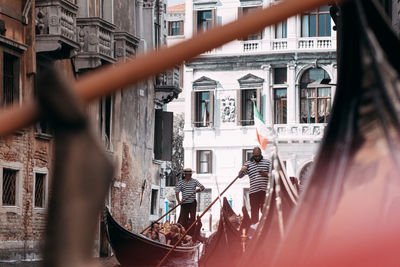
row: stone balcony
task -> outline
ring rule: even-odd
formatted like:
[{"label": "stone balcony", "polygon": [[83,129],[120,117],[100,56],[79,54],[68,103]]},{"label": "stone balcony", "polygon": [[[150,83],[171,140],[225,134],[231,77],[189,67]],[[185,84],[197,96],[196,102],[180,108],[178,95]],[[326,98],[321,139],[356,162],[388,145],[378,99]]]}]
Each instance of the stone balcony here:
[{"label": "stone balcony", "polygon": [[80,71],[86,69],[96,68],[104,64],[115,62],[114,51],[114,31],[116,27],[112,24],[103,19],[96,17],[90,17],[88,18],[77,18],[77,31],[79,47],[79,51],[75,59],[75,65],[76,71]]},{"label": "stone balcony", "polygon": [[115,48],[115,55],[116,59],[120,60],[124,60],[129,58],[135,55],[138,47],[139,42],[139,38],[138,38],[127,32],[115,32],[114,34]]},{"label": "stone balcony", "polygon": [[53,53],[55,57],[66,58],[70,57],[73,51],[79,48],[76,37],[76,19],[78,8],[75,4],[65,0],[38,0],[35,2],[36,24],[36,49],[37,53],[45,52],[48,53]]},{"label": "stone balcony", "polygon": [[158,75],[155,80],[155,94],[156,92],[155,100],[156,104],[161,105],[161,106],[168,103],[178,96],[182,91],[180,87],[180,77],[179,66],[169,70],[165,72]]},{"label": "stone balcony", "polygon": [[274,53],[310,52],[336,51],[336,36],[329,37],[312,37],[306,38],[302,37],[277,39],[273,38],[267,38],[259,40],[250,40],[246,41],[238,40],[228,43],[217,49],[213,49],[202,54],[206,56],[241,54],[251,54]]}]

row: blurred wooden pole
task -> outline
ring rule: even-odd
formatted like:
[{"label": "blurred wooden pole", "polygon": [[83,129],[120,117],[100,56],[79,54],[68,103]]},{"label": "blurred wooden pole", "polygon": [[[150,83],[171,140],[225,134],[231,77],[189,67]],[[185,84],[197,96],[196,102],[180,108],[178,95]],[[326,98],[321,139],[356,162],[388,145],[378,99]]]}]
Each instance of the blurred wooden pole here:
[{"label": "blurred wooden pole", "polygon": [[[287,18],[314,8],[335,2],[340,2],[345,0],[336,1],[330,0],[287,0],[242,17],[237,20],[223,26],[217,27],[199,34],[188,40],[182,42],[170,47],[150,52],[144,55],[139,56],[133,60],[103,67],[82,76],[73,86],[78,96],[85,101],[88,102],[98,97],[110,94],[127,86],[145,79],[201,54],[212,49],[234,40],[262,30],[266,27],[277,23]],[[23,127],[29,126],[40,118],[38,103],[31,101],[25,101],[21,107],[8,108],[0,114],[0,137],[9,134]]]}]

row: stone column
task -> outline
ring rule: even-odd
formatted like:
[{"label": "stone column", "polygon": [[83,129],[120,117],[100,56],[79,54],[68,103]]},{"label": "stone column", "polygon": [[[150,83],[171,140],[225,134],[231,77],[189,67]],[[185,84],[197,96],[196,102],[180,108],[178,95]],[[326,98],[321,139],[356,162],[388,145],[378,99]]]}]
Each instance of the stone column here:
[{"label": "stone column", "polygon": [[297,21],[297,16],[295,16],[287,19],[287,34],[288,50],[295,50],[297,47],[297,35],[296,37],[297,30],[297,26],[296,19]]},{"label": "stone column", "polygon": [[296,122],[296,97],[295,75],[296,65],[295,61],[292,61],[288,63],[287,68],[287,80],[288,84],[287,93],[287,112],[288,110],[287,119],[287,123],[290,124],[295,124]]},{"label": "stone column", "polygon": [[265,80],[264,85],[262,90],[262,94],[264,101],[262,106],[263,108],[263,114],[266,125],[272,125],[273,119],[273,105],[272,92],[271,87],[272,89],[271,80],[271,65],[267,64],[269,65],[262,65],[261,67],[264,71],[264,76],[263,74]]},{"label": "stone column", "polygon": [[191,111],[192,113],[192,105],[194,105],[194,103],[192,103],[192,99],[191,95],[193,90],[192,89],[192,84],[194,79],[194,75],[193,68],[191,68],[184,66],[184,77],[183,82],[184,80],[183,89],[184,94],[185,112],[185,124],[184,126],[185,130],[191,130],[193,126],[191,120],[192,116]]},{"label": "stone column", "polygon": [[143,39],[143,1],[141,0],[137,0],[136,3],[136,32],[138,38]]},{"label": "stone column", "polygon": [[147,49],[153,49],[155,40],[154,39],[154,4],[153,0],[144,0],[143,4],[142,15],[142,22],[141,20],[142,27],[141,25],[143,35],[140,37],[145,40],[147,47]]}]

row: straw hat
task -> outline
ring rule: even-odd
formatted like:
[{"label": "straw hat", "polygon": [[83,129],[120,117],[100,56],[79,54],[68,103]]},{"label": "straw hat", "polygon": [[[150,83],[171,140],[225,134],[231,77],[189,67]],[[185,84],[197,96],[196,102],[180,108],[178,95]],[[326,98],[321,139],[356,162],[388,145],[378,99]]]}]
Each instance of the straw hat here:
[{"label": "straw hat", "polygon": [[183,171],[184,174],[191,174],[195,172],[190,168],[185,168]]}]

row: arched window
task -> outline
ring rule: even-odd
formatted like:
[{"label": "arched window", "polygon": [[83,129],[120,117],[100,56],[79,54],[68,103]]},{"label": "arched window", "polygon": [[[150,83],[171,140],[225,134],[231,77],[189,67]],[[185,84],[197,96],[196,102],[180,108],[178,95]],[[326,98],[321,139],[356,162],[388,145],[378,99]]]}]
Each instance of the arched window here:
[{"label": "arched window", "polygon": [[329,76],[327,72],[321,68],[314,68],[306,71],[302,76],[300,82],[300,123],[327,123],[331,108],[331,88],[328,84],[330,80]]}]

